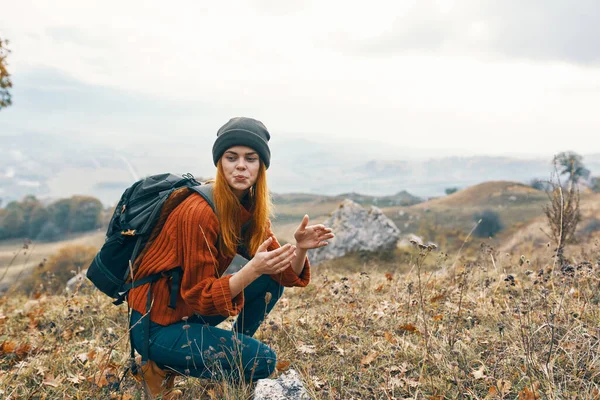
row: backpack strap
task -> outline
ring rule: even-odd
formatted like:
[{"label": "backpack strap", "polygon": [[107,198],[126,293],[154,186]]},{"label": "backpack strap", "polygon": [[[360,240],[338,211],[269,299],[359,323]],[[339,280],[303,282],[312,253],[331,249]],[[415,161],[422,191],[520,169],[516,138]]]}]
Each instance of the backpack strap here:
[{"label": "backpack strap", "polygon": [[214,196],[213,194],[214,190],[214,186],[211,184],[200,184],[202,185],[198,185],[190,186],[190,189],[201,195],[207,202],[210,206],[212,210],[216,213],[216,210],[214,202]]},{"label": "backpack strap", "polygon": [[130,290],[149,283],[153,283],[164,277],[172,277],[172,282],[170,292],[169,308],[175,309],[176,298],[181,281],[183,269],[179,266],[164,272],[159,272],[123,285],[123,292],[121,292],[119,297],[112,304],[119,305],[125,301]]},{"label": "backpack strap", "polygon": [[[148,359],[149,349],[150,308],[152,303],[152,287],[155,282],[164,277],[172,277],[170,292],[169,308],[175,309],[177,295],[179,290],[183,269],[179,266],[167,271],[153,274],[130,283],[125,286],[126,291],[113,303],[117,305],[122,303],[130,290],[139,286],[150,283],[150,286],[148,290],[145,313],[142,318],[143,332],[143,347],[140,352],[143,366]],[[135,353],[133,347],[130,329],[130,338],[131,356],[132,364],[135,365]],[[128,305],[128,312],[129,318],[131,318],[130,311]]]}]

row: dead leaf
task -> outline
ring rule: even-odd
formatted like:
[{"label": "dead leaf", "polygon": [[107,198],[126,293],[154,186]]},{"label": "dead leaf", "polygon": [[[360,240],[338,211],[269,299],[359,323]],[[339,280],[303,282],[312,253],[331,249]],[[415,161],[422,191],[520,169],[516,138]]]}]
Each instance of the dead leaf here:
[{"label": "dead leaf", "polygon": [[389,378],[388,382],[390,389],[401,388],[405,386],[406,384],[404,380],[400,378],[396,377],[393,377]]},{"label": "dead leaf", "polygon": [[503,396],[507,395],[512,387],[511,381],[507,381],[501,379],[497,381],[496,386],[500,392],[502,396]]},{"label": "dead leaf", "polygon": [[23,357],[30,353],[32,351],[32,347],[30,344],[26,343],[21,343],[15,350],[15,354],[20,357]]},{"label": "dead leaf", "polygon": [[64,340],[68,341],[72,338],[73,334],[72,330],[69,328],[67,328],[61,335]]},{"label": "dead leaf", "polygon": [[51,374],[47,374],[44,378],[43,384],[47,386],[50,386],[55,388],[61,385],[63,378],[57,379]]},{"label": "dead leaf", "polygon": [[288,370],[290,366],[291,362],[289,361],[278,361],[276,364],[276,368],[279,372],[283,372]]},{"label": "dead leaf", "polygon": [[415,380],[405,377],[403,377],[404,383],[405,381],[407,385],[414,388],[415,387],[419,386],[421,384],[416,380]]},{"label": "dead leaf", "polygon": [[97,385],[99,387],[103,387],[107,385],[108,385],[108,380],[107,380],[105,375],[100,372],[96,372],[95,374],[87,378],[88,381],[93,383]]},{"label": "dead leaf", "polygon": [[75,356],[77,359],[83,363],[86,363],[88,360],[88,353],[80,353]]},{"label": "dead leaf", "polygon": [[112,367],[106,368],[102,371],[102,370],[97,372],[91,376],[87,378],[87,381],[91,382],[95,384],[99,387],[107,386],[110,382],[114,382],[115,379],[117,379],[117,374],[116,370]]},{"label": "dead leaf", "polygon": [[0,351],[3,353],[7,354],[9,353],[13,353],[16,347],[17,346],[15,342],[11,341],[4,341],[0,347]]},{"label": "dead leaf", "polygon": [[384,332],[384,336],[387,341],[392,344],[396,344],[397,342],[398,341],[394,338],[392,334],[388,332]]},{"label": "dead leaf", "polygon": [[527,387],[526,387],[522,390],[524,391],[519,392],[518,400],[535,400],[539,399],[539,396]]},{"label": "dead leaf", "polygon": [[479,369],[472,371],[472,375],[473,375],[475,379],[482,379],[486,377],[484,373],[485,369],[485,366],[482,365]]},{"label": "dead leaf", "polygon": [[441,294],[440,295],[434,296],[434,297],[430,299],[430,302],[434,303],[439,301],[443,299],[444,299],[445,296]]},{"label": "dead leaf", "polygon": [[486,398],[490,398],[497,397],[499,393],[498,388],[497,390],[496,386],[491,386],[488,391],[488,396],[487,394]]},{"label": "dead leaf", "polygon": [[439,321],[443,319],[443,315],[441,314],[437,314],[439,315],[435,315],[432,317],[434,321]]},{"label": "dead leaf", "polygon": [[379,293],[380,292],[383,290],[384,286],[384,284],[382,284],[378,286],[375,290],[375,292]]},{"label": "dead leaf", "polygon": [[369,365],[378,357],[378,353],[374,351],[362,358],[361,362],[360,360],[361,365],[365,366]]},{"label": "dead leaf", "polygon": [[80,383],[85,380],[85,376],[81,375],[74,375],[70,373],[69,372],[69,376],[66,380],[76,385]]},{"label": "dead leaf", "polygon": [[393,274],[389,273],[385,273],[385,276],[388,281],[392,281],[393,279]]},{"label": "dead leaf", "polygon": [[318,391],[322,389],[326,386],[325,382],[318,377],[316,376],[310,376],[310,380],[312,383],[315,389]]},{"label": "dead leaf", "polygon": [[404,331],[411,333],[419,333],[418,329],[413,325],[411,324],[405,324],[398,327],[399,330]]},{"label": "dead leaf", "polygon": [[302,345],[298,347],[297,350],[298,351],[305,354],[315,354],[316,352],[315,345]]},{"label": "dead leaf", "polygon": [[388,372],[393,376],[398,375],[402,375],[406,373],[408,371],[407,367],[408,366],[404,363],[399,366],[393,366],[388,369]]}]

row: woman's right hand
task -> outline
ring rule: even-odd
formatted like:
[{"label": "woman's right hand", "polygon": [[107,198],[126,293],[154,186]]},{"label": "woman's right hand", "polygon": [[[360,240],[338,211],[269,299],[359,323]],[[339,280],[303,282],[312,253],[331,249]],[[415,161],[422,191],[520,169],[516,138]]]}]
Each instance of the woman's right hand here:
[{"label": "woman's right hand", "polygon": [[250,261],[251,268],[259,275],[268,274],[275,274],[283,272],[285,269],[289,268],[296,255],[295,251],[296,247],[290,244],[287,244],[271,251],[268,250],[268,246],[272,243],[273,239],[270,237],[260,245],[255,255]]}]

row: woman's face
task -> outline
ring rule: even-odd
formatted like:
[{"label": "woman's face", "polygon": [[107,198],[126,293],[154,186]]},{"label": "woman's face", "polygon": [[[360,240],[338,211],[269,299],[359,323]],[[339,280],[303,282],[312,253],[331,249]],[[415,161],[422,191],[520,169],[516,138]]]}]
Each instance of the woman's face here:
[{"label": "woman's face", "polygon": [[238,198],[243,197],[250,187],[254,185],[257,179],[260,165],[259,156],[255,150],[245,146],[234,146],[225,151],[221,159],[221,163],[225,177],[229,185]]}]

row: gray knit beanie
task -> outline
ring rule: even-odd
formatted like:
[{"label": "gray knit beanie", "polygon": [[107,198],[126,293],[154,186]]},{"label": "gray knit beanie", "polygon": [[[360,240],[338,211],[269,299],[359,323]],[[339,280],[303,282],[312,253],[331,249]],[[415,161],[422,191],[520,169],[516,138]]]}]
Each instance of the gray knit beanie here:
[{"label": "gray knit beanie", "polygon": [[270,135],[267,129],[263,123],[255,119],[244,117],[235,117],[230,120],[217,131],[217,138],[212,149],[214,165],[217,165],[218,161],[226,150],[234,146],[246,146],[251,148],[258,153],[266,168],[270,166],[270,157],[271,155],[268,143],[270,139]]}]

